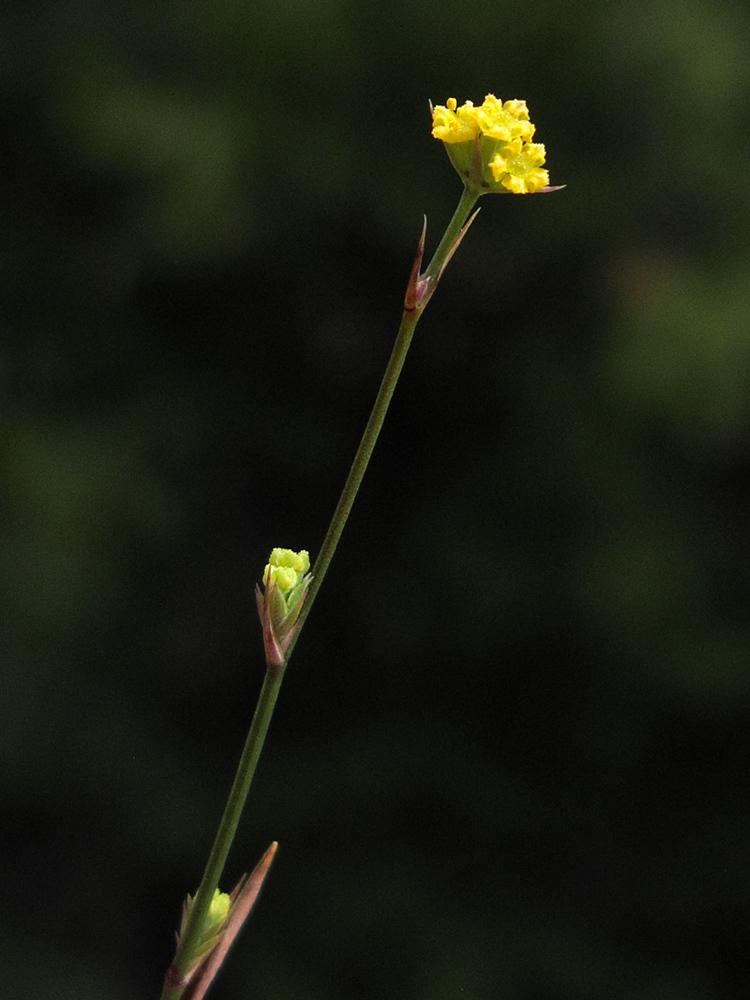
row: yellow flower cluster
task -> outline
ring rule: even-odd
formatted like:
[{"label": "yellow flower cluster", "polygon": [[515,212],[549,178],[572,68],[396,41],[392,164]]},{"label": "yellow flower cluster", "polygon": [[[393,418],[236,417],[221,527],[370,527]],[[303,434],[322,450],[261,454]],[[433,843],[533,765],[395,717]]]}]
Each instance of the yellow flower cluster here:
[{"label": "yellow flower cluster", "polygon": [[445,143],[450,157],[465,182],[486,191],[503,189],[518,194],[534,193],[546,187],[550,181],[548,171],[541,168],[545,161],[545,148],[543,144],[531,142],[536,127],[530,122],[526,101],[518,100],[501,101],[490,93],[478,108],[469,101],[458,108],[455,98],[448,99],[446,105],[433,108],[433,136]]}]

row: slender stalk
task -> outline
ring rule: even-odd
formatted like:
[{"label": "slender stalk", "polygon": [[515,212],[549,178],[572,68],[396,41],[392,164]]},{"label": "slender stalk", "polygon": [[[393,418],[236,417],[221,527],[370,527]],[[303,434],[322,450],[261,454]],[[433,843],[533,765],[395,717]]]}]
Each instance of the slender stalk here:
[{"label": "slender stalk", "polygon": [[465,186],[461,198],[452,218],[425,272],[425,276],[432,278],[437,277],[449,256],[458,237],[480,195],[476,190]]},{"label": "slender stalk", "polygon": [[[416,264],[416,277],[428,280],[430,291],[416,308],[405,309],[393,348],[372,410],[319,554],[312,570],[313,576],[294,636],[286,652],[287,663],[334,554],[376,444],[411,342],[414,330],[445,265],[456,246],[462,230],[478,197],[477,193],[464,188],[460,202],[431,261],[423,275],[418,274],[422,250]],[[188,987],[185,981],[213,895],[223,871],[264,743],[285,670],[270,666],[267,671],[233,784],[197,894],[194,900],[173,962],[167,974],[160,1000],[180,1000]]]},{"label": "slender stalk", "polygon": [[[324,540],[312,570],[312,579],[300,616],[298,628],[287,650],[286,658],[288,662],[337,547],[378,438],[410,345],[414,331],[423,309],[404,311],[398,333],[369,418]],[[423,276],[433,281],[437,280],[479,196],[476,192],[464,187],[462,196],[451,220]]]},{"label": "slender stalk", "polygon": [[185,988],[183,981],[189,968],[198,939],[215,890],[218,885],[246,800],[268,729],[283,677],[283,670],[268,669],[266,674],[227,803],[205,868],[204,873],[176,954],[161,996],[161,1000],[178,1000]]},{"label": "slender stalk", "polygon": [[419,316],[415,313],[404,312],[394,346],[379,389],[378,394],[351,466],[323,543],[312,569],[312,578],[300,616],[299,625],[286,654],[287,663],[332,559],[370,460],[406,356]]}]

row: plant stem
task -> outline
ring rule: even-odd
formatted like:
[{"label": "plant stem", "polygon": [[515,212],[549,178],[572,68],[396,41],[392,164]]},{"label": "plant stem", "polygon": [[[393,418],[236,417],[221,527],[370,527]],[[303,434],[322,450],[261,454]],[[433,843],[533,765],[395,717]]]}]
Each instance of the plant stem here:
[{"label": "plant stem", "polygon": [[452,218],[424,274],[433,278],[438,275],[450,253],[452,248],[480,195],[477,191],[465,186],[463,190],[461,198]]},{"label": "plant stem", "polygon": [[[185,982],[213,895],[223,871],[263,746],[285,670],[268,667],[233,784],[197,894],[194,900],[173,962],[167,974],[160,1000],[180,1000],[188,986]],[[414,331],[429,296],[417,309],[404,311],[393,349],[374,404],[319,554],[312,571],[312,579],[300,617],[298,627],[286,653],[287,663],[332,559],[371,457],[406,357]],[[433,289],[479,195],[464,188],[460,202],[431,261],[422,277],[430,279]]]},{"label": "plant stem", "polygon": [[182,983],[189,968],[203,924],[226,861],[245,803],[250,786],[263,746],[283,677],[283,671],[269,668],[266,673],[255,711],[224,813],[221,820],[198,891],[194,901],[170,971],[176,981],[175,986],[166,981],[160,1000],[178,1000],[186,987]]},{"label": "plant stem", "polygon": [[[376,444],[411,342],[414,331],[422,313],[420,309],[413,311],[404,311],[398,333],[369,418],[324,540],[312,570],[312,578],[299,619],[299,625],[287,651],[286,658],[288,662],[334,554]],[[461,199],[433,257],[423,276],[436,281],[479,196],[477,192],[464,187]]]}]

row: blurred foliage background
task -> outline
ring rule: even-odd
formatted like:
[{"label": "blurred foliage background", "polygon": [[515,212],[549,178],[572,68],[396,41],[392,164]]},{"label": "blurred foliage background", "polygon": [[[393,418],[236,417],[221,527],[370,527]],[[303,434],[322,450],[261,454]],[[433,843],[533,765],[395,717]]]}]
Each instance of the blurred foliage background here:
[{"label": "blurred foliage background", "polygon": [[174,0],[147,5],[82,0],[5,5],[0,16],[0,299],[0,593],[2,597],[0,976],[9,1000],[157,998],[185,892],[195,890],[263,677],[253,589],[272,546],[319,547],[391,345],[424,212],[431,251],[457,203],[461,184],[429,131],[428,101],[526,98],[560,195],[487,199],[423,319],[363,492],[291,668],[225,881],[228,888],[274,838],[282,844],[265,893],[212,995],[299,1000],[712,1000],[747,997],[750,909],[750,609],[748,599],[750,428],[750,12],[740,0],[543,1],[518,10],[482,0],[459,3],[328,0]]}]

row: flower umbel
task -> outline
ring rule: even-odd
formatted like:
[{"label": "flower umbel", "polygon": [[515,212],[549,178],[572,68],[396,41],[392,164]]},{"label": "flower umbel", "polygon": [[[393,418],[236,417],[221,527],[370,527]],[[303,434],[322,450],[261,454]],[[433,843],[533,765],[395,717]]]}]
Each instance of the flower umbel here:
[{"label": "flower umbel", "polygon": [[267,665],[281,668],[285,665],[286,651],[294,635],[300,614],[311,579],[309,553],[305,550],[297,552],[288,549],[274,548],[263,573],[264,593],[256,585],[256,598],[263,631]]},{"label": "flower umbel", "polygon": [[445,105],[432,108],[433,126],[432,135],[444,143],[451,161],[467,187],[479,194],[495,192],[524,194],[550,190],[548,171],[541,168],[545,161],[545,146],[531,141],[536,127],[531,123],[525,100],[501,101],[490,93],[479,107],[467,102],[458,108],[456,98],[449,98]]}]

